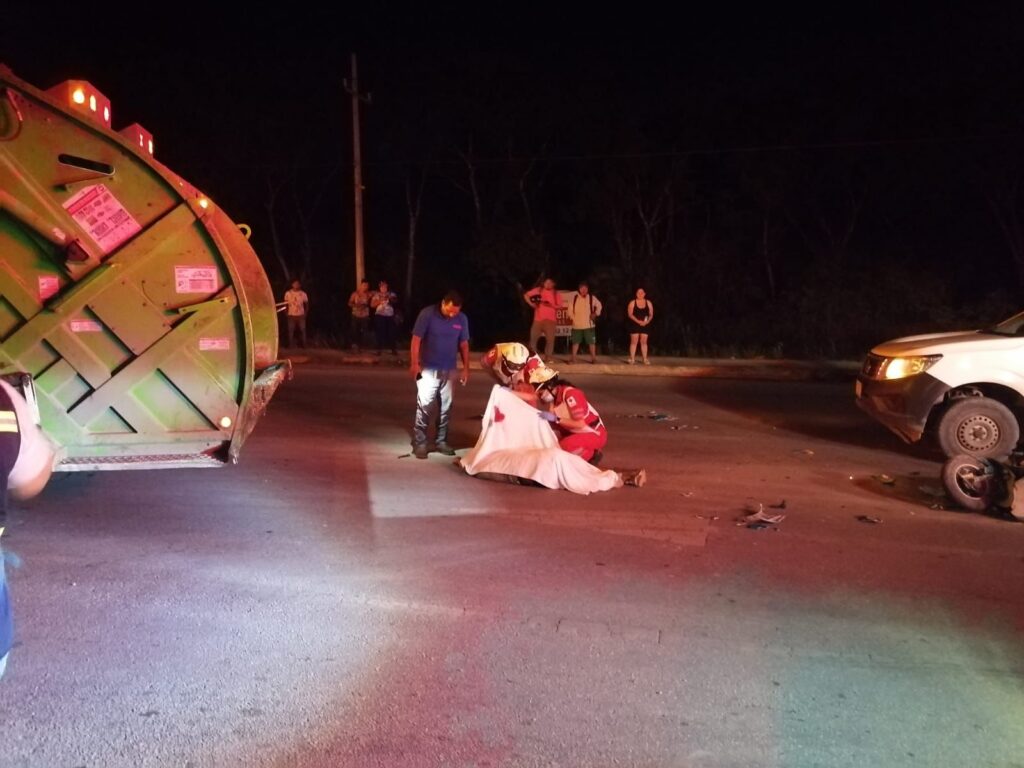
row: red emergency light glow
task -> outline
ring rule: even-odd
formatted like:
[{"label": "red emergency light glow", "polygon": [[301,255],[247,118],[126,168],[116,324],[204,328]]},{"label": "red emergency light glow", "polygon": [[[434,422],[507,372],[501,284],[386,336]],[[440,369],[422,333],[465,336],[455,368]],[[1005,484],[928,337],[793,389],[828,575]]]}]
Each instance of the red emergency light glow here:
[{"label": "red emergency light glow", "polygon": [[85,80],[67,80],[51,88],[47,92],[56,97],[78,112],[109,128],[111,123],[111,104],[109,99],[97,89]]}]

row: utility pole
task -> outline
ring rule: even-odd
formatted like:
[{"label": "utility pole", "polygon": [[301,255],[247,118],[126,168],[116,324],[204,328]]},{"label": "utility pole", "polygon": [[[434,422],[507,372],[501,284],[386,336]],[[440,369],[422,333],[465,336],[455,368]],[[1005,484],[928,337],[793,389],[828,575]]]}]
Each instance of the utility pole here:
[{"label": "utility pole", "polygon": [[355,266],[356,278],[356,289],[365,277],[362,193],[363,189],[361,159],[359,105],[360,101],[370,104],[371,94],[360,94],[358,86],[356,53],[351,55],[351,80],[343,80],[345,89],[352,97],[353,151],[354,175],[353,181],[354,191]]}]

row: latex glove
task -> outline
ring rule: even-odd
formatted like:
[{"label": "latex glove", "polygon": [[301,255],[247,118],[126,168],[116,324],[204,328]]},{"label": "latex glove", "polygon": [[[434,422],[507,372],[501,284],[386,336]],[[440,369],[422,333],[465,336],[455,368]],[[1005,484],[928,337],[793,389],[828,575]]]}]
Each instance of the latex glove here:
[{"label": "latex glove", "polygon": [[540,418],[552,423],[557,423],[558,417],[555,413],[547,411],[537,411]]}]

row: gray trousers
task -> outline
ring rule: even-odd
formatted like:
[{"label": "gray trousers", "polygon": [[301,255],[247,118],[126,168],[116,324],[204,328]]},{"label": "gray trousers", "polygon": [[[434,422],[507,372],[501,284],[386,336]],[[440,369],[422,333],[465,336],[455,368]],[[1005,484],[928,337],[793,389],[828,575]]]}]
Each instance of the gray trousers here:
[{"label": "gray trousers", "polygon": [[453,399],[451,372],[425,368],[416,378],[417,394],[417,405],[414,429],[413,445],[425,445],[427,441],[427,434],[433,403],[438,402],[437,426],[435,443],[447,442],[450,413]]}]

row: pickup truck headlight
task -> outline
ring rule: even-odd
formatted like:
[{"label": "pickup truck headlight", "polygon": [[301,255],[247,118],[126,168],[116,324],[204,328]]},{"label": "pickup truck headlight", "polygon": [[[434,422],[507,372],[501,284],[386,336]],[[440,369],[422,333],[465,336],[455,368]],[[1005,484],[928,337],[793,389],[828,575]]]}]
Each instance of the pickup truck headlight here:
[{"label": "pickup truck headlight", "polygon": [[916,356],[884,358],[877,367],[873,378],[881,380],[895,380],[917,375],[927,370],[942,358],[942,355],[929,355],[927,356]]}]

